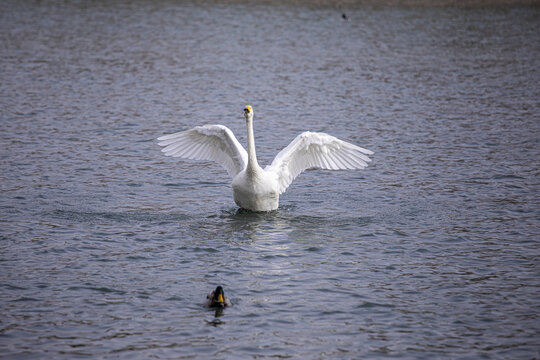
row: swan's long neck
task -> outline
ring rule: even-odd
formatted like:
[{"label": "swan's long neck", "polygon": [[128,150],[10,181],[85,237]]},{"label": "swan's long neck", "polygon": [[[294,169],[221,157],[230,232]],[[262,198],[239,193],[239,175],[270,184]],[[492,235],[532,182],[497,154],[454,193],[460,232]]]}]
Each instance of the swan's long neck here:
[{"label": "swan's long neck", "polygon": [[253,121],[252,117],[250,117],[246,119],[247,130],[248,152],[248,160],[247,169],[252,171],[259,168],[256,155],[255,144],[253,130]]}]

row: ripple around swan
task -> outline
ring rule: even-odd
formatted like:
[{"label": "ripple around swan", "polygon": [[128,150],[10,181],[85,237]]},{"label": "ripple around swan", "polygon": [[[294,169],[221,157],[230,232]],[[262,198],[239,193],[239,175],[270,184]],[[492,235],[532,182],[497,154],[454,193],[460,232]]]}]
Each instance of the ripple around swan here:
[{"label": "ripple around swan", "polygon": [[[168,2],[34,3],[8,0],[0,4],[1,75],[0,116],[0,353],[8,358],[190,358],[413,359],[452,358],[529,359],[539,357],[538,244],[538,101],[540,94],[538,26],[539,10],[533,7],[380,6],[237,2]],[[362,172],[306,171],[282,194],[279,210],[264,214],[238,210],[232,201],[230,179],[216,164],[165,158],[154,140],[159,136],[205,123],[221,123],[231,128],[242,144],[246,142],[242,107],[250,102],[256,110],[255,126],[258,155],[264,166],[302,130],[323,131],[375,151],[372,164]],[[221,284],[234,305],[218,311],[204,307],[206,293]]]}]

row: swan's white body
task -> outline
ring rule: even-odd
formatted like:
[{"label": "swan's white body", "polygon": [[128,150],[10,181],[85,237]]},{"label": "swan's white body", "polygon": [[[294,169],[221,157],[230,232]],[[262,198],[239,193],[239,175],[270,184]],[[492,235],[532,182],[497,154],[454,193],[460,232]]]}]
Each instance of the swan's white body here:
[{"label": "swan's white body", "polygon": [[247,152],[237,140],[231,130],[222,125],[210,125],[198,126],[189,130],[159,137],[159,145],[164,146],[162,150],[167,156],[180,157],[198,160],[210,160],[221,164],[233,179],[232,184],[234,200],[239,207],[254,211],[269,211],[277,209],[279,205],[279,195],[284,192],[296,177],[303,171],[310,168],[316,168],[333,170],[346,169],[364,169],[371,160],[366,156],[374,152],[346,142],[324,133],[305,132],[297,136],[287,147],[280,151],[271,164],[264,169],[260,167],[257,161],[253,131],[253,112],[251,106],[246,106],[244,110],[246,119],[248,148]]}]

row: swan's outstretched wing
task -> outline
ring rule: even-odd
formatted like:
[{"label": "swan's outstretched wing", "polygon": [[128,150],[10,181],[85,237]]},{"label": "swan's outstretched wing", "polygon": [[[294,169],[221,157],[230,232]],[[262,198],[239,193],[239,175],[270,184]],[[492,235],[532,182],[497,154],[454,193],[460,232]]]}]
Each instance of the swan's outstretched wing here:
[{"label": "swan's outstretched wing", "polygon": [[292,182],[302,171],[312,168],[316,168],[333,170],[346,169],[362,169],[366,167],[371,159],[364,154],[373,154],[373,152],[341,140],[337,138],[324,133],[304,132],[296,137],[287,147],[280,151],[271,164],[265,170],[272,172],[277,175],[279,183],[279,193],[283,193]]},{"label": "swan's outstretched wing", "polygon": [[246,167],[248,156],[246,151],[238,141],[230,129],[222,125],[202,125],[189,130],[159,137],[159,145],[165,147],[161,150],[166,156],[180,157],[197,160],[207,160],[214,161],[222,165],[228,172],[232,178]]}]

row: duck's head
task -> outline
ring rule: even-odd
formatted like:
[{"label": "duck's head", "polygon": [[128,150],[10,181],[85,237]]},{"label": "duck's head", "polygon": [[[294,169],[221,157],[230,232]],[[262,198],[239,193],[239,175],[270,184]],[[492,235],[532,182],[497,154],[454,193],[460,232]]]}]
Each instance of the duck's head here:
[{"label": "duck's head", "polygon": [[224,292],[222,287],[221,286],[217,286],[215,290],[212,292],[210,302],[210,306],[217,307],[222,307],[226,306],[226,304]]},{"label": "duck's head", "polygon": [[252,119],[253,115],[253,113],[252,106],[248,105],[247,104],[244,108],[244,115],[246,119],[247,120]]}]

